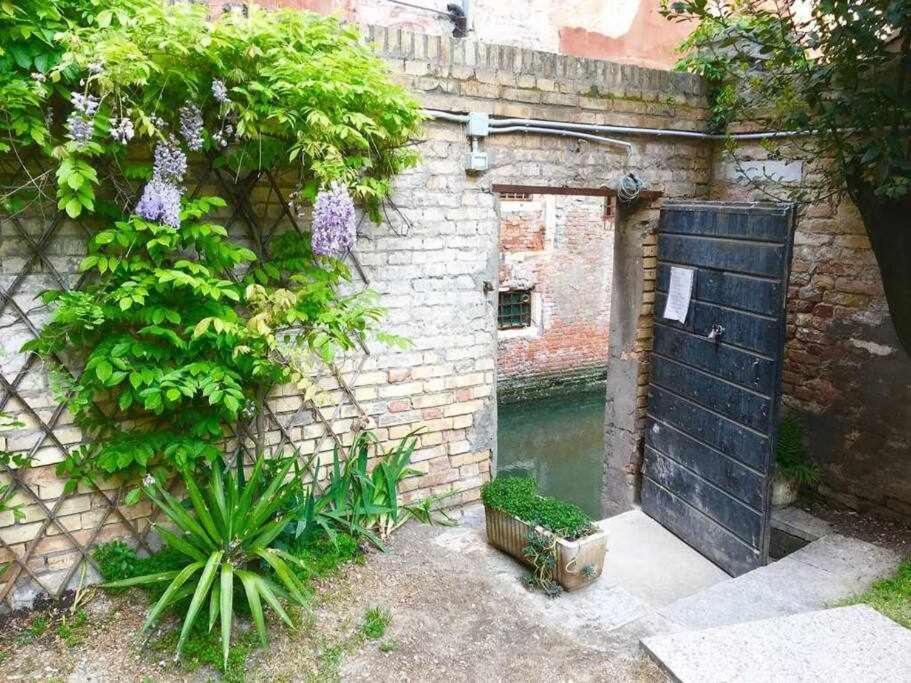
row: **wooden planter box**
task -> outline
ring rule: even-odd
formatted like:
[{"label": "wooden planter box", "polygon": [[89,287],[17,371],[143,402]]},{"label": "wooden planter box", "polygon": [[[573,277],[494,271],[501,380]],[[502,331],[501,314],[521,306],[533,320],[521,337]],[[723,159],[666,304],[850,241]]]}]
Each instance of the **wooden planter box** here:
[{"label": "wooden planter box", "polygon": [[[568,591],[579,589],[594,582],[602,573],[607,544],[606,534],[602,531],[597,532],[572,542],[557,537],[557,564],[553,578]],[[489,543],[510,555],[527,566],[532,566],[523,553],[526,544],[526,538],[532,527],[519,519],[499,510],[485,507],[486,530]],[[548,537],[555,537],[550,531],[537,527],[535,532]],[[586,574],[582,569],[591,565],[592,571]]]}]

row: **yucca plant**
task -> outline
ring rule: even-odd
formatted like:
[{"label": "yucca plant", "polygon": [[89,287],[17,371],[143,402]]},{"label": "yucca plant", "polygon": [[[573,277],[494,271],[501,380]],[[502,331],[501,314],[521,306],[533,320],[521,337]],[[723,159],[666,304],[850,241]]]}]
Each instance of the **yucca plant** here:
[{"label": "yucca plant", "polygon": [[208,602],[208,627],[211,632],[219,617],[224,661],[227,666],[233,618],[235,588],[241,588],[262,643],[266,645],[267,637],[263,608],[263,601],[288,625],[293,625],[281,603],[290,600],[302,605],[306,603],[302,584],[289,565],[294,564],[306,569],[303,561],[272,545],[295,511],[287,505],[297,492],[296,479],[286,480],[294,460],[270,461],[260,457],[246,482],[243,467],[227,468],[217,461],[211,468],[208,484],[201,488],[190,472],[183,475],[189,501],[186,506],[158,482],[149,482],[144,488],[147,495],[164,513],[176,529],[156,524],[156,530],[168,546],[186,556],[187,564],[182,569],[106,583],[106,587],[117,588],[165,582],[171,582],[149,612],[142,631],[147,632],[168,608],[190,597],[177,646],[178,657],[200,613]]}]

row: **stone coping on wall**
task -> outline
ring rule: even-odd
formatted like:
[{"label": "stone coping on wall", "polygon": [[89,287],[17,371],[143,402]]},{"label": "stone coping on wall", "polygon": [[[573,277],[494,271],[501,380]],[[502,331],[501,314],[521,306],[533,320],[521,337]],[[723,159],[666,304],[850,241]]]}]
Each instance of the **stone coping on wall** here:
[{"label": "stone coping on wall", "polygon": [[398,79],[418,93],[424,107],[458,112],[479,111],[499,116],[544,119],[568,122],[675,128],[682,130],[704,130],[708,116],[705,81],[699,76],[595,59],[583,58],[445,36],[428,35],[397,28],[364,26],[365,36],[391,65]]}]

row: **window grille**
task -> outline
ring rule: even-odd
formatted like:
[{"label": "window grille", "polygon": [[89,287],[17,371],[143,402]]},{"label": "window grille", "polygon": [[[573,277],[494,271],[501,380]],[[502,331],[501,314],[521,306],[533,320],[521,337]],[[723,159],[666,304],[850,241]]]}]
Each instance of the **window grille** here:
[{"label": "window grille", "polygon": [[500,199],[504,201],[531,201],[532,195],[528,193],[518,192],[500,192],[499,195]]},{"label": "window grille", "polygon": [[509,290],[499,292],[498,301],[498,329],[503,330],[522,328],[531,326],[531,290]]}]

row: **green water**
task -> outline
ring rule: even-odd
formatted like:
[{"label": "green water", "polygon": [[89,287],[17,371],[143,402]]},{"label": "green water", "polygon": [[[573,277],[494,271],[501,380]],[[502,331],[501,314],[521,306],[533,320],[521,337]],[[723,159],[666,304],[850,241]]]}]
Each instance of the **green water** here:
[{"label": "green water", "polygon": [[498,405],[498,472],[521,470],[535,475],[542,493],[576,503],[595,519],[601,519],[600,508],[601,465],[603,457],[603,420],[605,400],[603,391]]}]

